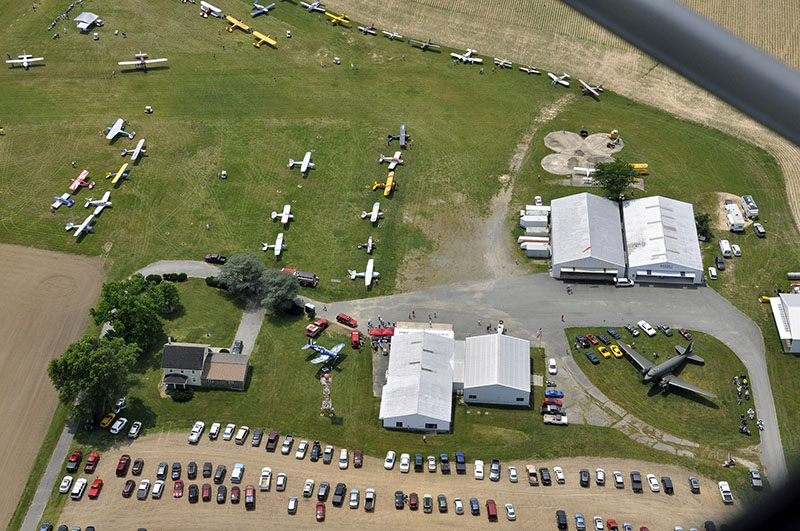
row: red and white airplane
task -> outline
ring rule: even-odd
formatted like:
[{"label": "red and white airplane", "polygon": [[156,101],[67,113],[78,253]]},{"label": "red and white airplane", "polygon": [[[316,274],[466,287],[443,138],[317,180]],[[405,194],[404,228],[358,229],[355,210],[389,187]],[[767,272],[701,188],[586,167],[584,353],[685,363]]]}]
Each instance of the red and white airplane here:
[{"label": "red and white airplane", "polygon": [[358,26],[358,30],[362,31],[365,34],[376,35],[377,31],[373,23],[369,26]]},{"label": "red and white airplane", "polygon": [[472,54],[477,54],[477,51],[473,49],[467,49],[464,54],[458,54],[452,51],[449,55],[453,58],[464,63],[468,63],[472,64],[479,63],[483,63],[483,59],[475,56]]},{"label": "red and white airplane", "polygon": [[400,151],[396,151],[392,157],[387,157],[380,153],[379,163],[387,162],[389,163],[388,168],[390,171],[395,169],[398,164],[403,164],[403,161],[401,157],[402,153]]},{"label": "red and white airplane", "polygon": [[513,62],[507,59],[502,59],[494,57],[494,64],[502,68],[512,68],[513,66]]},{"label": "red and white airplane", "polygon": [[95,182],[87,182],[86,178],[90,172],[87,170],[83,170],[77,178],[71,179],[72,183],[68,189],[74,192],[81,186],[87,186],[90,190],[95,186]]},{"label": "red and white airplane", "polygon": [[279,213],[275,211],[271,212],[271,217],[273,221],[280,218],[280,221],[284,226],[288,224],[290,220],[294,218],[294,215],[291,214],[291,204],[285,204],[282,213]]},{"label": "red and white airplane", "polygon": [[599,97],[599,93],[604,91],[602,85],[592,86],[583,81],[584,80],[578,79],[581,86],[582,95],[586,95],[590,94],[595,97]]},{"label": "red and white airplane", "polygon": [[400,34],[396,32],[389,32],[384,30],[382,33],[387,36],[390,40],[402,40],[403,36]]}]

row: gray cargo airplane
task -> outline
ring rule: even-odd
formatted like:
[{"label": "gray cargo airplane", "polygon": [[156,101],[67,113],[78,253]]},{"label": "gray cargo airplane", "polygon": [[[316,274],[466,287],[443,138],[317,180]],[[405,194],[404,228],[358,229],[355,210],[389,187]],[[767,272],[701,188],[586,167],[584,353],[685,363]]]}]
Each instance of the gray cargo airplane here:
[{"label": "gray cargo airplane", "polygon": [[657,365],[652,363],[625,343],[621,341],[616,341],[632,361],[639,369],[644,378],[644,382],[656,382],[665,392],[670,385],[712,398],[718,398],[717,396],[705,390],[695,386],[671,374],[679,368],[688,360],[702,364],[705,360],[692,352],[693,342],[690,342],[687,348],[676,345],[677,356]]}]

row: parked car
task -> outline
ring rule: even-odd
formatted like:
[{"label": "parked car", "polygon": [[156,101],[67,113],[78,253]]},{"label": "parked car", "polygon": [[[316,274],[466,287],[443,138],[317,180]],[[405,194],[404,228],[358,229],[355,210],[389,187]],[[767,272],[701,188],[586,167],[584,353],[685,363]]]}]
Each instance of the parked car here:
[{"label": "parked car", "polygon": [[647,481],[652,492],[660,492],[660,487],[656,477],[654,474],[647,474],[646,477]]},{"label": "parked car", "polygon": [[160,499],[164,491],[165,483],[163,480],[156,480],[154,484],[153,483],[153,488],[151,494],[151,499]]},{"label": "parked car", "polygon": [[606,524],[608,531],[619,531],[618,525],[614,519],[608,519],[606,523]]},{"label": "parked car", "polygon": [[349,505],[350,509],[356,509],[359,507],[360,499],[360,490],[357,488],[353,488],[350,490]]},{"label": "parked car", "polygon": [[423,511],[426,513],[431,513],[433,508],[433,499],[431,495],[429,494],[424,494],[423,497]]},{"label": "parked car", "polygon": [[281,453],[284,455],[288,455],[290,452],[293,445],[294,440],[292,434],[287,434],[284,438],[281,448]]},{"label": "parked car", "polygon": [[301,440],[295,453],[296,459],[301,460],[305,457],[308,447],[308,440]]},{"label": "parked car", "polygon": [[116,470],[116,477],[124,477],[127,473],[131,458],[128,454],[123,454],[120,458]]},{"label": "parked car", "polygon": [[224,485],[219,485],[217,491],[217,503],[220,504],[224,504],[226,500],[227,496],[227,487]]},{"label": "parked car", "polygon": [[766,236],[766,232],[762,224],[758,223],[754,223],[753,225],[753,229],[757,237],[761,238],[765,238]]},{"label": "parked car", "polygon": [[346,494],[347,490],[346,484],[340,481],[335,488],[332,500],[332,504],[337,507],[342,505]]},{"label": "parked car", "polygon": [[395,492],[395,506],[397,510],[402,510],[404,506],[405,501],[404,492],[399,490]]},{"label": "parked car", "polygon": [[137,490],[137,500],[145,500],[150,491],[151,484],[149,479],[142,479]]},{"label": "parked car", "polygon": [[495,481],[495,482],[499,481],[500,477],[501,470],[500,461],[497,459],[492,459],[490,463],[490,478],[489,476],[490,481]]},{"label": "parked car", "polygon": [[557,525],[558,529],[567,529],[567,517],[565,511],[561,510],[556,510],[556,517]]},{"label": "parked car", "polygon": [[749,468],[749,475],[752,488],[757,490],[763,488],[763,482],[759,470],[756,468]]},{"label": "parked car", "polygon": [[243,341],[239,339],[237,339],[234,343],[232,349],[232,354],[242,354],[243,350]]},{"label": "parked car", "polygon": [[508,469],[509,477],[509,481],[512,483],[516,483],[518,482],[518,478],[517,471],[515,466],[509,466]]},{"label": "parked car", "polygon": [[272,452],[276,449],[278,441],[279,435],[278,431],[273,430],[269,433],[266,448],[267,451]]},{"label": "parked car", "polygon": [[667,337],[669,337],[673,336],[673,332],[671,328],[667,325],[665,324],[659,324],[658,327]]},{"label": "parked car", "polygon": [[673,485],[669,476],[663,476],[662,475],[661,480],[664,490],[664,492],[669,495],[673,494]]},{"label": "parked car", "polygon": [[326,481],[321,482],[318,490],[317,495],[318,500],[322,501],[326,501],[330,493],[330,484]]},{"label": "parked car", "polygon": [[110,433],[114,435],[119,434],[124,428],[128,422],[126,418],[120,417],[115,421],[110,430]]},{"label": "parked car", "polygon": [[579,531],[585,531],[586,529],[585,519],[583,514],[581,513],[577,513],[575,514],[576,526],[576,530]]},{"label": "parked car", "polygon": [[722,499],[724,504],[732,504],[734,500],[733,499],[732,493],[728,483],[724,481],[719,481],[718,485]]},{"label": "parked car", "polygon": [[437,465],[435,456],[431,455],[427,457],[427,464],[428,472],[433,473],[435,473],[437,469]]},{"label": "parked car", "polygon": [[144,460],[141,458],[137,458],[133,463],[131,470],[131,472],[134,476],[138,476],[142,473],[144,466]]},{"label": "parked car", "polygon": [[641,474],[637,471],[631,471],[630,476],[631,476],[632,488],[634,492],[642,492],[642,481]]},{"label": "parked car", "polygon": [[605,484],[605,473],[604,469],[600,468],[597,468],[595,472],[596,472],[596,477],[595,481],[598,486],[604,486]]},{"label": "parked car", "polygon": [[235,443],[238,445],[243,445],[246,441],[249,434],[250,428],[244,425],[239,428],[235,438]]},{"label": "parked car", "polygon": [[243,463],[235,463],[230,479],[231,483],[241,483],[243,476],[245,468]]},{"label": "parked car", "polygon": [[418,496],[416,492],[411,492],[408,497],[408,501],[409,507],[412,510],[417,510],[419,506],[419,501]]},{"label": "parked car", "polygon": [[594,335],[589,333],[585,335],[586,339],[593,345],[598,345],[598,340]]},{"label": "parked car", "polygon": [[717,255],[715,258],[715,264],[716,268],[720,271],[724,271],[725,269],[725,264],[724,260],[722,256]]},{"label": "parked car", "polygon": [[549,358],[547,368],[549,374],[552,375],[556,375],[558,371],[556,362],[555,358]]},{"label": "parked car", "polygon": [[210,462],[204,462],[203,467],[202,474],[203,478],[209,478],[212,476],[213,472],[213,464]]},{"label": "parked car", "polygon": [[328,324],[327,319],[319,319],[310,324],[306,328],[305,334],[311,338],[316,338],[323,330],[327,328]]},{"label": "parked car", "polygon": [[598,333],[597,337],[604,345],[608,345],[612,342],[611,341],[604,333]]},{"label": "parked car", "polygon": [[556,389],[548,389],[544,392],[546,397],[555,398],[564,398],[564,394],[563,391]]},{"label": "parked car", "polygon": [[507,519],[510,521],[515,521],[516,519],[516,514],[513,505],[510,503],[506,503],[504,506],[506,511]]},{"label": "parked car", "polygon": [[314,487],[314,480],[312,479],[307,479],[304,484],[303,493],[303,497],[311,497],[313,493]]},{"label": "parked car", "polygon": [[101,428],[105,428],[109,427],[116,417],[116,414],[114,413],[109,412],[100,422],[100,426]]},{"label": "parked car", "polygon": [[590,348],[591,345],[589,341],[585,336],[581,335],[576,335],[576,340],[578,344],[581,348]]},{"label": "parked car", "polygon": [[640,320],[637,324],[645,333],[647,335],[650,337],[654,337],[656,334],[656,332],[650,324],[643,320]]},{"label": "parked car", "polygon": [[686,340],[690,341],[692,340],[692,336],[686,329],[682,328],[681,328],[677,331],[679,331],[679,334],[683,336]]},{"label": "parked car", "polygon": [[551,484],[551,476],[549,470],[545,467],[541,467],[539,470],[539,474],[542,484],[546,486],[550,486]]},{"label": "parked car", "polygon": [[241,501],[240,500],[241,491],[239,486],[232,486],[231,489],[230,500],[232,504],[237,504]]},{"label": "parked car", "polygon": [[211,498],[211,485],[208,483],[204,483],[201,488],[201,496],[203,501],[205,502],[209,502]]},{"label": "parked car", "polygon": [[618,471],[614,471],[613,474],[614,481],[615,485],[615,487],[619,489],[623,489],[624,487],[624,479],[622,473]]},{"label": "parked car", "polygon": [[[135,480],[130,479],[125,482],[122,491],[122,496],[126,498],[131,497],[136,487]],[[180,488],[182,489],[182,482],[181,483]],[[182,490],[181,491],[182,496]],[[178,497],[180,496],[175,496]]]},{"label": "parked car", "polygon": [[76,500],[80,500],[85,492],[86,486],[88,482],[86,478],[78,478],[75,483],[70,494],[71,499]]},{"label": "parked car", "polygon": [[414,456],[414,468],[415,472],[419,473],[423,472],[423,454],[421,453],[415,453]]},{"label": "parked car", "polygon": [[615,345],[612,345],[609,347],[615,358],[621,358],[623,357],[623,353],[619,346]]},{"label": "parked car", "polygon": [[481,460],[475,460],[474,465],[474,476],[476,480],[484,480],[484,462]]},{"label": "parked car", "polygon": [[590,483],[590,474],[588,469],[581,469],[579,473],[579,477],[580,485],[583,487],[589,487]]},{"label": "parked car", "polygon": [[286,487],[287,481],[287,474],[285,473],[279,473],[276,478],[276,490],[280,492],[284,491]]},{"label": "parked car", "polygon": [[84,472],[88,474],[94,473],[94,472],[99,461],[99,454],[96,452],[91,452],[88,457],[85,464],[84,468]]},{"label": "parked car", "polygon": [[373,488],[368,488],[365,492],[364,503],[364,507],[365,511],[370,512],[374,510],[375,506],[375,502],[376,498],[375,491]]},{"label": "parked car", "polygon": [[219,264],[221,265],[226,263],[227,258],[218,254],[214,253],[215,254],[205,254],[205,262],[210,263]]},{"label": "parked car", "polygon": [[400,469],[401,473],[408,473],[410,468],[410,455],[406,453],[402,453],[400,459]]},{"label": "parked car", "polygon": [[63,494],[69,492],[72,485],[73,480],[73,476],[67,475],[62,479],[59,488],[59,492]]},{"label": "parked car", "polygon": [[711,266],[709,267],[708,268],[708,275],[710,280],[717,280],[718,276],[716,267]]},{"label": "parked car", "polygon": [[196,479],[197,473],[197,463],[193,461],[190,461],[187,466],[187,475],[188,479]]},{"label": "parked car", "polygon": [[565,482],[565,476],[563,470],[560,466],[556,466],[553,470],[556,480],[558,484],[564,484]]},{"label": "parked car", "polygon": [[262,491],[269,491],[271,487],[271,481],[272,471],[271,467],[266,466],[262,468],[261,473],[259,479],[259,489]]},{"label": "parked car", "polygon": [[298,498],[295,496],[291,496],[289,499],[287,509],[288,514],[292,515],[296,514],[297,509],[298,505]]},{"label": "parked car", "polygon": [[[166,475],[168,470],[168,462],[160,462],[157,468],[157,479],[162,480],[166,479]],[[117,475],[120,476],[120,466],[118,465],[117,471]]]},{"label": "parked car", "polygon": [[465,456],[463,452],[455,452],[455,456],[456,470],[457,474],[466,474],[466,465]]},{"label": "parked car", "polygon": [[694,476],[690,476],[688,479],[690,485],[690,489],[692,493],[699,494],[700,492],[700,485],[698,479]]},{"label": "parked car", "polygon": [[217,466],[214,477],[214,484],[220,484],[224,481],[226,473],[226,467],[223,463]]},{"label": "parked car", "polygon": [[463,502],[461,498],[457,497],[453,499],[455,514],[459,515],[463,514],[464,510]]},{"label": "parked car", "polygon": [[95,478],[87,494],[90,499],[95,499],[98,497],[103,485],[103,480],[99,478]]},{"label": "parked car", "polygon": [[140,433],[142,426],[142,421],[135,421],[131,426],[128,432],[128,438],[133,439],[137,439]]},{"label": "parked car", "polygon": [[255,487],[252,485],[247,485],[245,488],[245,505],[246,509],[250,510],[255,508]]},{"label": "parked car", "polygon": [[326,445],[326,446],[323,453],[323,464],[330,464],[332,461],[334,449],[335,448],[331,445]]},{"label": "parked car", "polygon": [[620,339],[621,336],[620,335],[614,328],[607,328],[606,331],[612,338],[616,339]]},{"label": "parked car", "polygon": [[348,315],[343,313],[339,313],[336,318],[337,321],[343,324],[352,328],[357,328],[357,321]]},{"label": "parked car", "polygon": [[[603,346],[599,346],[601,347],[598,347],[598,351],[602,356],[603,358],[607,359],[611,358],[612,354],[608,347]],[[587,351],[587,353],[588,353],[592,351]]]},{"label": "parked car", "polygon": [[585,354],[587,358],[592,364],[596,365],[600,363],[600,361],[592,351],[586,351]]},{"label": "parked car", "polygon": [[316,519],[319,523],[320,522],[324,521],[325,519],[326,510],[324,502],[319,501],[321,502],[317,502],[316,507]]},{"label": "parked car", "polygon": [[251,442],[251,446],[254,447],[259,447],[263,438],[264,430],[259,428],[260,429],[256,429],[253,433],[253,436]]},{"label": "parked car", "polygon": [[353,451],[353,464],[354,468],[361,468],[363,463],[363,455],[361,450],[359,449]]},{"label": "parked car", "polygon": [[180,462],[173,462],[171,470],[171,477],[172,481],[180,479],[182,470],[182,467]]},{"label": "parked car", "polygon": [[74,450],[71,454],[68,460],[66,467],[66,471],[69,473],[74,473],[78,471],[80,464],[82,460],[82,450]]},{"label": "parked car", "polygon": [[236,426],[233,424],[227,424],[227,425],[223,433],[223,440],[227,441],[231,440],[234,434],[235,428]]},{"label": "parked car", "polygon": [[[191,444],[197,444],[199,441],[203,431],[205,427],[205,423],[201,421],[196,421],[188,437],[188,442]],[[219,424],[215,424],[217,427],[217,431],[219,428]]]},{"label": "parked car", "polygon": [[347,449],[343,448],[340,449],[340,453],[339,457],[338,464],[339,469],[343,470],[348,468],[349,464],[349,460],[348,453]]},{"label": "parked car", "polygon": [[479,504],[477,498],[473,498],[475,497],[469,499],[471,513],[474,517],[480,515],[480,509]]},{"label": "parked car", "polygon": [[638,337],[640,334],[639,330],[634,327],[630,324],[626,324],[624,328],[633,336],[631,337]]},{"label": "parked car", "polygon": [[396,458],[396,452],[392,450],[387,452],[386,457],[384,463],[384,468],[387,470],[392,470],[395,464]]},{"label": "parked car", "polygon": [[318,461],[321,454],[321,447],[320,442],[317,440],[313,442],[311,454],[310,457],[310,461],[314,462]]}]

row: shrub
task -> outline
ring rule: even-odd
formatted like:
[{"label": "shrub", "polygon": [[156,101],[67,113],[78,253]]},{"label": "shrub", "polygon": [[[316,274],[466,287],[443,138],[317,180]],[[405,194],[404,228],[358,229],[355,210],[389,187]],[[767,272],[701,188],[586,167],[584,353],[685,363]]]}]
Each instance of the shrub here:
[{"label": "shrub", "polygon": [[176,402],[187,402],[192,399],[194,394],[194,390],[190,387],[185,389],[176,389],[171,392],[172,399]]},{"label": "shrub", "polygon": [[149,284],[159,284],[162,280],[162,279],[161,275],[156,274],[152,274],[147,276],[145,280]]},{"label": "shrub", "polygon": [[227,286],[219,278],[214,276],[210,276],[205,278],[206,285],[212,287],[224,290],[227,290]]},{"label": "shrub", "polygon": [[184,282],[188,279],[188,275],[186,273],[182,272],[177,275],[177,282]]}]

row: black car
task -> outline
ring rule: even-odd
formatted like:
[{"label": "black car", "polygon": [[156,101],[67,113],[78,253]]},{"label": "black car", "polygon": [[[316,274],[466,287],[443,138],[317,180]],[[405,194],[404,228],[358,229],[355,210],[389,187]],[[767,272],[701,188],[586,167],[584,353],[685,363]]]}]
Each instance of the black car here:
[{"label": "black car", "polygon": [[332,503],[333,505],[338,507],[342,505],[347,492],[346,483],[338,483],[334,492]]},{"label": "black car", "polygon": [[621,336],[620,335],[616,330],[612,328],[608,328],[606,331],[609,335],[615,339],[620,339]]},{"label": "black car", "polygon": [[197,463],[193,461],[190,461],[187,466],[187,475],[188,479],[196,479],[198,467],[197,468]]},{"label": "black car", "polygon": [[611,341],[605,334],[601,333],[600,332],[597,336],[597,337],[604,345],[608,345],[612,342]]},{"label": "black car", "polygon": [[541,467],[539,470],[539,476],[541,480],[541,483],[546,486],[550,486],[551,484],[551,478],[549,470],[545,467]]},{"label": "black car", "polygon": [[442,474],[450,474],[450,469],[449,456],[445,453],[441,453],[439,457],[440,459],[440,468]]},{"label": "black car", "polygon": [[181,463],[179,462],[174,462],[172,465],[172,470],[171,479],[174,481],[180,479],[181,475]]},{"label": "black car", "polygon": [[227,487],[224,485],[219,485],[217,493],[217,504],[221,504],[225,503],[227,495]]},{"label": "black car", "polygon": [[254,430],[252,439],[251,444],[254,448],[260,446],[263,437],[264,431],[264,430],[259,428],[259,429]]},{"label": "black car", "polygon": [[241,354],[243,349],[243,344],[242,340],[236,340],[233,345],[232,354]]},{"label": "black car", "polygon": [[414,458],[414,471],[417,472],[423,472],[423,454],[421,453],[415,453]]},{"label": "black car", "polygon": [[586,351],[586,356],[592,364],[596,365],[600,363],[600,361],[598,357],[591,351]]},{"label": "black car", "polygon": [[630,475],[632,483],[632,488],[634,492],[643,492],[642,485],[642,481],[641,474],[637,471],[631,471]]},{"label": "black car", "polygon": [[671,481],[671,478],[667,476],[662,476],[661,479],[662,485],[663,483],[664,492],[669,495],[673,494],[674,490],[673,489],[673,485]]},{"label": "black car", "polygon": [[577,335],[576,338],[577,343],[578,343],[581,348],[590,348],[590,344],[591,345],[589,341],[585,336],[581,335]]},{"label": "black car", "polygon": [[220,464],[217,468],[214,477],[214,484],[220,484],[224,481],[226,473],[226,465]]},{"label": "black car", "polygon": [[319,441],[317,440],[318,441],[314,441],[310,457],[310,461],[314,462],[318,461],[320,456],[321,450],[321,446]]},{"label": "black car", "polygon": [[562,510],[558,510],[556,511],[556,515],[557,525],[558,529],[567,529],[567,520],[566,513]]},{"label": "black car", "polygon": [[49,522],[44,522],[46,523],[42,523],[39,529],[39,531],[53,531],[53,524]]},{"label": "black car", "polygon": [[329,494],[330,484],[325,481],[320,484],[317,496],[319,501],[327,501]]},{"label": "black car", "polygon": [[144,460],[141,458],[137,458],[134,462],[131,471],[134,476],[138,476],[142,473],[144,465]]},{"label": "black car", "polygon": [[199,496],[199,489],[197,484],[190,484],[188,488],[188,498],[190,503],[194,503],[198,502]]},{"label": "black car", "polygon": [[211,462],[205,462],[203,466],[203,469],[202,474],[203,478],[209,478],[212,476],[213,470],[213,466]]},{"label": "black car", "polygon": [[395,492],[395,503],[396,509],[400,510],[403,509],[404,505],[404,492],[399,490]]},{"label": "black car", "polygon": [[135,489],[136,485],[135,481],[129,478],[124,485],[122,492],[122,496],[126,498],[131,497]]},{"label": "black car", "polygon": [[96,422],[96,417],[93,415],[86,419],[84,424],[84,428],[86,431],[90,431],[94,429]]},{"label": "black car", "polygon": [[715,260],[716,268],[720,271],[724,271],[725,269],[725,264],[724,260],[722,256],[716,255]]},{"label": "black car", "polygon": [[274,452],[277,446],[279,437],[279,432],[272,430],[268,436],[268,439],[266,445],[266,451]]},{"label": "black car", "polygon": [[588,487],[590,483],[590,474],[588,470],[586,469],[581,469],[580,472],[580,485],[583,487]]}]

